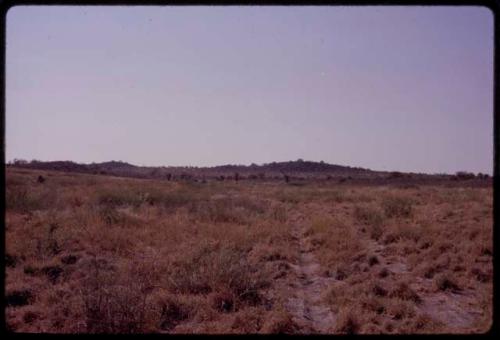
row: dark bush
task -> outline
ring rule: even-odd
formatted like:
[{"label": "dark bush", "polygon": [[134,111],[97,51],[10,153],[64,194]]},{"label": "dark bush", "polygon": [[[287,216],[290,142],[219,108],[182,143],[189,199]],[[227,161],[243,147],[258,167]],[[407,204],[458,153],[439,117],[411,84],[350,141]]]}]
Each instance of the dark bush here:
[{"label": "dark bush", "polygon": [[397,287],[391,292],[390,297],[393,297],[398,298],[405,301],[412,301],[416,303],[420,303],[422,301],[420,297],[407,283],[403,282],[399,283]]},{"label": "dark bush", "polygon": [[389,174],[389,178],[403,178],[404,176],[404,174],[400,172],[396,171],[394,171]]},{"label": "dark bush", "polygon": [[189,318],[191,312],[191,308],[186,305],[181,303],[175,299],[169,298],[161,302],[160,324],[159,327],[163,330],[170,330],[176,326],[180,322],[185,320]]},{"label": "dark bush", "polygon": [[16,256],[13,256],[6,253],[5,256],[5,265],[6,267],[10,267],[14,268],[16,265],[18,260]]},{"label": "dark bush", "polygon": [[30,324],[37,319],[38,319],[39,315],[38,314],[31,311],[27,311],[24,315],[23,317],[23,321],[28,324]]},{"label": "dark bush", "polygon": [[41,271],[44,273],[52,284],[55,284],[63,271],[61,267],[57,266],[45,266],[47,267],[43,267]]},{"label": "dark bush", "polygon": [[62,263],[68,265],[75,264],[78,260],[78,256],[72,255],[68,255],[63,257],[62,256],[61,261]]},{"label": "dark bush", "polygon": [[220,312],[227,313],[234,311],[235,305],[235,299],[234,295],[230,292],[225,291],[227,292],[216,293],[212,298],[212,307]]},{"label": "dark bush", "polygon": [[463,171],[458,171],[455,176],[456,176],[457,179],[462,180],[467,180],[474,179],[475,177],[474,173]]},{"label": "dark bush", "polygon": [[387,290],[382,287],[378,284],[374,284],[372,287],[372,291],[375,296],[384,297],[388,294]]},{"label": "dark bush", "polygon": [[388,276],[390,273],[388,269],[384,267],[384,268],[381,269],[378,275],[380,278],[384,278]]},{"label": "dark bush", "polygon": [[347,313],[342,315],[341,316],[338,321],[337,326],[336,328],[337,332],[345,334],[356,334],[358,333],[360,329],[360,325],[354,313],[350,312]]},{"label": "dark bush", "polygon": [[32,276],[38,275],[40,271],[39,269],[28,265],[29,266],[25,266],[23,269],[24,274]]},{"label": "dark bush", "polygon": [[476,279],[477,281],[485,283],[486,282],[490,282],[492,279],[492,273],[488,273],[483,271],[479,268],[475,267],[477,268],[472,268],[471,273]]},{"label": "dark bush", "polygon": [[368,260],[369,265],[372,266],[380,263],[379,262],[379,261],[377,257],[375,256],[371,256]]},{"label": "dark bush", "polygon": [[23,289],[25,290],[14,290],[10,292],[6,293],[5,300],[6,307],[7,306],[22,306],[27,305],[31,303],[34,297],[31,291],[27,289]]}]

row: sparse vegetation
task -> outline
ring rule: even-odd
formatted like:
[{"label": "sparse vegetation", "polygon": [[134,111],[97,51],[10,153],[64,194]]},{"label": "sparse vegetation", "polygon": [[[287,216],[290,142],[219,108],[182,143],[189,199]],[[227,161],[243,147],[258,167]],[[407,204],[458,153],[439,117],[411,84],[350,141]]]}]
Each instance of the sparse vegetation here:
[{"label": "sparse vegetation", "polygon": [[[141,179],[12,168],[7,168],[6,186],[5,257],[6,271],[5,310],[8,329],[19,332],[88,333],[306,333],[318,331],[349,334],[366,333],[419,333],[484,332],[492,321],[492,242],[492,187],[460,187],[460,180],[449,187],[423,185],[402,187],[400,182],[413,180],[398,174],[392,174],[393,185],[350,185],[356,179],[311,181],[295,175],[288,185],[279,174],[266,173],[250,178],[246,173],[230,168],[227,174],[195,182],[191,174],[155,173],[161,180]],[[298,312],[310,318],[298,318]],[[331,312],[335,318],[324,317]]]},{"label": "sparse vegetation", "polygon": [[386,216],[390,218],[395,217],[411,217],[413,210],[413,206],[412,201],[410,198],[402,196],[394,196],[392,195],[385,198],[382,203],[383,208]]}]

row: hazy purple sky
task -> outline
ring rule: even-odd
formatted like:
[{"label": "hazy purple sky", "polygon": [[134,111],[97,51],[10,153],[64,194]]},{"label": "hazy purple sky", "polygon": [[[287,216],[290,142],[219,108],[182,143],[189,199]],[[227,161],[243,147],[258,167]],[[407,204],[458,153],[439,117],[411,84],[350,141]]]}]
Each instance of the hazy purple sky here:
[{"label": "hazy purple sky", "polygon": [[72,160],[82,162],[121,160],[140,165],[212,165],[232,163],[243,164],[302,159],[383,170],[451,173],[460,170],[493,173],[493,15],[488,9],[479,7],[97,7],[37,7],[13,7],[7,14],[6,77],[6,159]]}]

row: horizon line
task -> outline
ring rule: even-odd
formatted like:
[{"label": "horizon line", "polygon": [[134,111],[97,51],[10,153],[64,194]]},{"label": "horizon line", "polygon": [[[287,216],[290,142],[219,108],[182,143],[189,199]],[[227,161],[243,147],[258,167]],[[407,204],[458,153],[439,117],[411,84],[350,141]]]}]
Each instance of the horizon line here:
[{"label": "horizon line", "polygon": [[252,162],[248,164],[237,164],[233,163],[221,164],[211,166],[189,165],[148,165],[133,163],[127,161],[111,159],[113,160],[97,162],[94,161],[90,162],[80,162],[72,160],[44,160],[34,159],[28,160],[20,158],[14,158],[5,162],[5,165],[14,165],[15,160],[26,162],[30,164],[34,162],[46,163],[53,162],[71,162],[77,164],[88,165],[95,164],[99,164],[111,162],[123,163],[138,167],[153,168],[213,168],[225,166],[239,166],[243,167],[262,166],[270,165],[276,163],[299,162],[305,162],[322,164],[345,167],[347,168],[367,170],[374,172],[388,173],[395,172],[411,174],[436,175],[446,175],[450,176],[462,172],[477,174],[487,174],[492,176],[494,172],[477,172],[466,170],[459,170],[454,173],[442,172],[421,172],[411,171],[389,170],[377,170],[372,168],[339,164],[335,163],[331,163],[322,160],[318,161],[299,158],[295,160],[274,161],[265,163],[260,163]]}]

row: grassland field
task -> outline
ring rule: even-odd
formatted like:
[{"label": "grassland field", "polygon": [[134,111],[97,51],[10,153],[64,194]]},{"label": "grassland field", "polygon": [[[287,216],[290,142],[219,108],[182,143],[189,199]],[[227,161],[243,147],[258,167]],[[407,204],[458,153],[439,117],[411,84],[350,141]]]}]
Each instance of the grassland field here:
[{"label": "grassland field", "polygon": [[[216,181],[202,182],[148,180],[47,171],[6,168],[5,253],[5,308],[7,329],[15,332],[94,333],[472,333],[488,331],[492,323],[493,231],[492,187],[356,185],[321,182],[285,183],[281,181]],[[41,174],[46,179],[42,184],[36,180]]]}]

